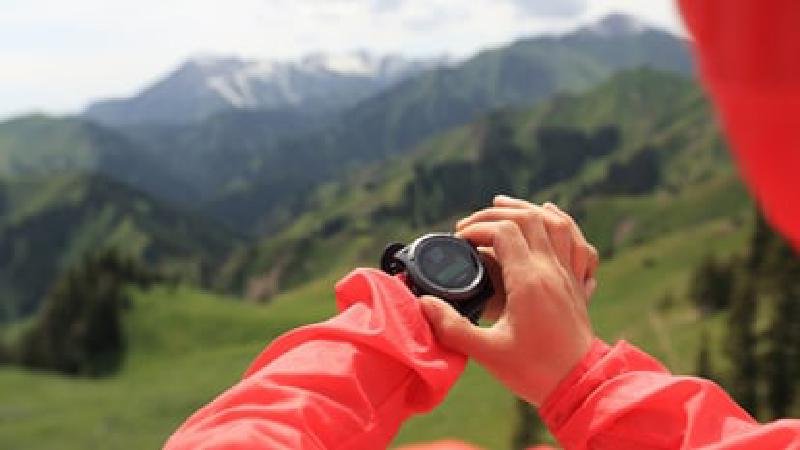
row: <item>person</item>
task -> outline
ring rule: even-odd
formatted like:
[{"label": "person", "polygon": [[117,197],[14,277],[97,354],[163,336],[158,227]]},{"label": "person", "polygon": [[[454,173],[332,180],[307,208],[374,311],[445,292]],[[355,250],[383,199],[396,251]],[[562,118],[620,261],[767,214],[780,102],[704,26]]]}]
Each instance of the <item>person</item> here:
[{"label": "person", "polygon": [[[336,285],[338,315],[325,322],[298,328],[275,340],[252,364],[241,381],[193,415],[165,442],[166,449],[374,449],[387,447],[402,423],[412,414],[430,410],[442,400],[463,369],[466,356],[471,356],[518,396],[537,406],[548,428],[566,449],[756,449],[800,448],[800,420],[785,419],[760,425],[712,381],[673,375],[655,359],[622,340],[611,347],[594,336],[586,307],[595,287],[596,254],[569,217],[553,205],[536,206],[518,199],[498,197],[492,205],[457,224],[458,234],[482,246],[499,288],[488,314],[497,320],[488,329],[475,326],[436,298],[415,299],[399,279],[372,270],[358,269]],[[800,3],[793,0],[680,0],[680,6],[695,40],[703,80],[716,106],[745,179],[771,222],[800,248],[800,209],[796,201],[800,188],[794,179],[799,170],[800,122]],[[470,447],[452,442],[452,449]]]},{"label": "person", "polygon": [[499,288],[488,314],[497,318],[489,328],[475,326],[443,301],[433,298],[415,299],[399,279],[366,268],[354,272],[337,285],[337,301],[342,313],[326,322],[302,327],[277,339],[255,360],[242,381],[188,419],[164,446],[168,449],[306,449],[385,449],[406,417],[438,405],[463,368],[466,354],[474,358],[515,394],[540,408],[541,417],[566,449],[601,448],[625,449],[668,448],[800,448],[800,421],[785,420],[760,426],[711,381],[671,375],[659,362],[624,341],[610,347],[594,336],[588,314],[588,301],[596,285],[597,255],[570,217],[550,203],[540,207],[521,200],[497,196],[493,205],[457,223],[457,234],[482,247],[499,272]]}]

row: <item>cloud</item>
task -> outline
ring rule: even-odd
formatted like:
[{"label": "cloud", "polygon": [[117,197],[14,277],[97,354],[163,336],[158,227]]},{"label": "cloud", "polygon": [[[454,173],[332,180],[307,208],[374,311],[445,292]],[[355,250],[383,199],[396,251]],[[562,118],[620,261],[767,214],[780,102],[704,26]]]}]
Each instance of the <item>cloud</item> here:
[{"label": "cloud", "polygon": [[[514,5],[520,12],[526,15],[545,17],[570,17],[579,15],[585,11],[587,7],[588,0],[504,0]],[[381,13],[395,11],[399,9],[402,5],[410,2],[410,0],[368,0],[372,4],[374,11]],[[470,9],[468,3],[464,2],[460,4],[462,10]],[[435,3],[429,1],[425,4]]]},{"label": "cloud", "polygon": [[522,13],[533,16],[546,17],[572,17],[577,16],[586,11],[588,4],[588,0],[510,0]]},{"label": "cloud", "polygon": [[371,0],[372,5],[375,12],[381,13],[390,12],[396,10],[403,4],[405,0]]},{"label": "cloud", "polygon": [[198,53],[231,54],[249,58],[292,59],[314,51],[339,52],[362,49],[378,53],[399,53],[419,57],[439,56],[444,53],[457,57],[465,57],[483,48],[497,46],[519,37],[565,30],[613,11],[629,12],[673,29],[677,23],[673,0],[591,0],[585,13],[587,0],[232,0],[222,3],[217,0],[0,0],[0,53],[3,57],[3,69],[0,73],[0,117],[32,110],[76,112],[91,100],[105,97],[131,95],[173,68],[188,56]]}]

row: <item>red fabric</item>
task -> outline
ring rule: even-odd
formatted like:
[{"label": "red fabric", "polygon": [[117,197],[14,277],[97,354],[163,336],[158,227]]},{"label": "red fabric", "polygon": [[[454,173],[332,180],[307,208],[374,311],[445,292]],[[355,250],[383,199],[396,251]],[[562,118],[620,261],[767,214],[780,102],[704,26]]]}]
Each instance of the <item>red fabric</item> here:
[{"label": "red fabric", "polygon": [[663,449],[800,449],[800,420],[782,420],[764,425],[758,424],[744,411],[716,384],[705,379],[672,376],[658,361],[623,341],[612,348],[598,340],[583,360],[560,384],[542,406],[540,412],[543,419],[562,445],[569,450],[592,449],[596,450]]},{"label": "red fabric", "polygon": [[439,404],[465,367],[465,357],[442,349],[434,339],[416,300],[401,281],[375,270],[362,269],[354,272],[338,284],[336,289],[337,303],[341,313],[329,321],[296,329],[275,340],[251,365],[242,381],[190,417],[165,444],[165,449],[386,449],[402,422],[412,414],[429,410]]},{"label": "red fabric", "polygon": [[688,28],[694,38],[701,76],[717,108],[735,157],[748,184],[771,223],[794,243],[796,249],[800,250],[800,150],[800,3],[796,0],[680,0],[680,5]]},{"label": "red fabric", "polygon": [[[357,270],[337,285],[337,299],[341,314],[326,322],[299,328],[277,339],[255,360],[242,381],[190,417],[165,444],[166,449],[384,449],[390,443],[402,422],[412,414],[436,407],[464,368],[465,358],[444,350],[436,344],[415,300],[401,281],[374,270]],[[677,449],[800,448],[800,422],[788,419],[761,426],[740,409],[717,385],[702,379],[672,376],[655,360],[622,341],[612,349],[598,339],[591,350],[551,394],[540,411],[545,422],[566,449]],[[466,450],[468,444],[446,441],[415,449]]]},{"label": "red fabric", "polygon": [[[482,449],[460,441],[448,440],[439,441],[430,443],[406,446],[395,449],[396,450],[482,450]],[[547,446],[538,446],[534,447],[530,447],[525,450],[553,450],[553,447]]]}]

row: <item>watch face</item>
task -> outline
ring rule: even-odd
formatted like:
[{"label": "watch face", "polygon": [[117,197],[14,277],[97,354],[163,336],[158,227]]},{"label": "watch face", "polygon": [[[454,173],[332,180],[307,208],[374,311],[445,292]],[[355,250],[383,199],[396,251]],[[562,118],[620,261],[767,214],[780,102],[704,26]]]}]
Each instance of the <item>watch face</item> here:
[{"label": "watch face", "polygon": [[440,286],[447,289],[463,289],[469,287],[479,274],[478,263],[469,248],[457,241],[446,239],[434,239],[422,247],[418,256],[419,265],[420,269],[426,278]]}]

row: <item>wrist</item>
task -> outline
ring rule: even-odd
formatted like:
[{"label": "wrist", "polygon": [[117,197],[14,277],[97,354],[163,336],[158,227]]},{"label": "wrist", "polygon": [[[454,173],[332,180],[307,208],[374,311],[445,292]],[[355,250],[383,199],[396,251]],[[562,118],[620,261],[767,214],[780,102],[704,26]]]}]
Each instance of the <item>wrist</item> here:
[{"label": "wrist", "polygon": [[609,352],[610,348],[601,338],[594,337],[590,347],[579,361],[571,368],[547,394],[540,406],[542,412],[547,410],[568,391],[599,361]]},{"label": "wrist", "polygon": [[545,364],[538,364],[525,383],[526,389],[520,393],[525,400],[535,406],[539,407],[544,404],[551,395],[563,384],[565,379],[585,365],[588,356],[597,346],[596,342],[603,343],[592,335],[589,335],[569,352],[561,352],[553,358],[548,360]]}]

